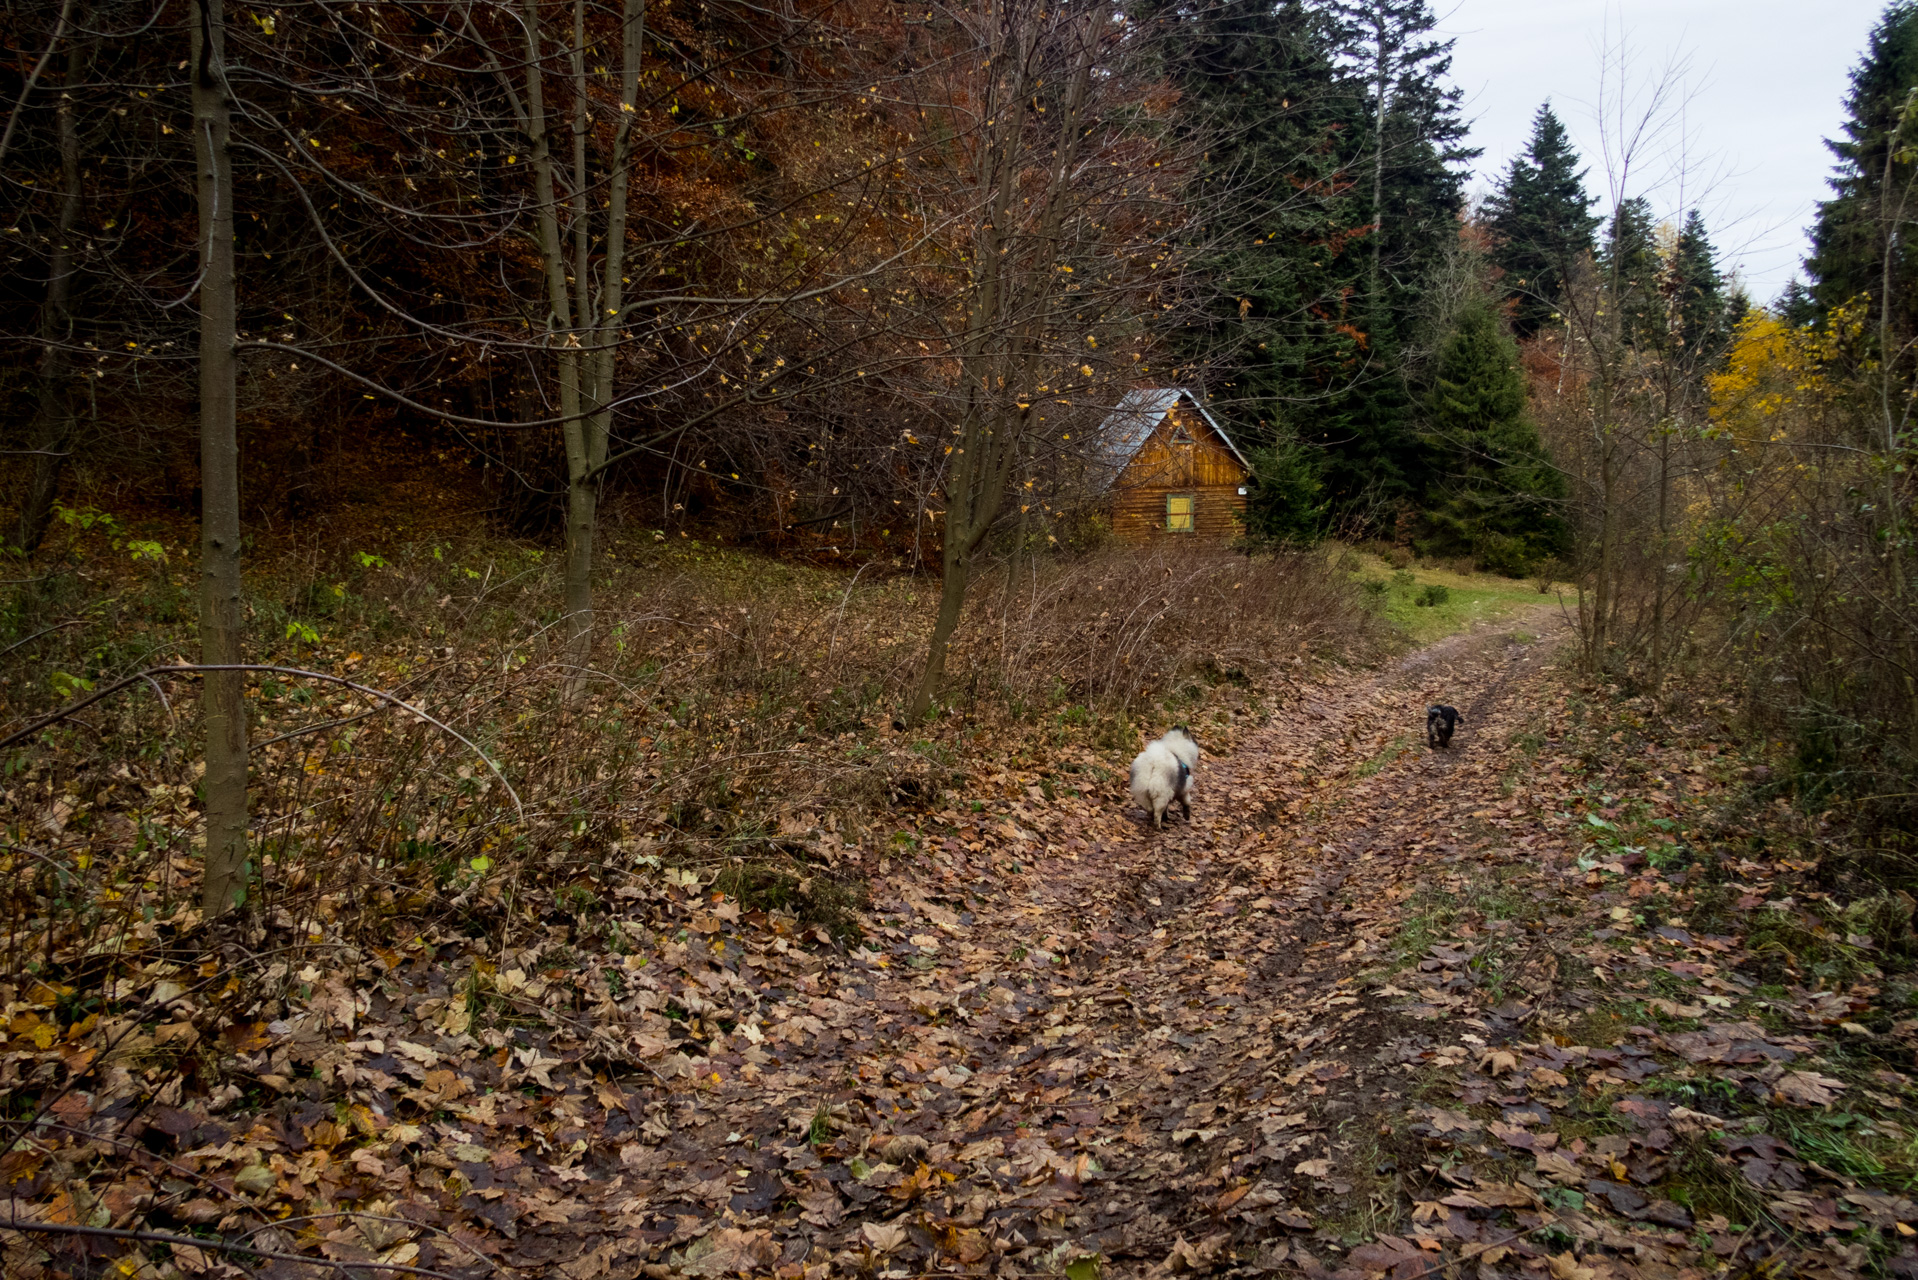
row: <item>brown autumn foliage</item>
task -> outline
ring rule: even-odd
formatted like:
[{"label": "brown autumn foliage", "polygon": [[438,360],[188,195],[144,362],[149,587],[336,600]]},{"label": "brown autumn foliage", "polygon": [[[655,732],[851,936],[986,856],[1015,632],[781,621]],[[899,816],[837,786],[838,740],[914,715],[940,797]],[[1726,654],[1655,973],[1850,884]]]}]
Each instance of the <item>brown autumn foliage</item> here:
[{"label": "brown autumn foliage", "polygon": [[[1552,610],[1381,664],[1396,646],[1324,557],[1103,547],[1074,480],[1085,426],[1189,305],[1174,94],[1134,66],[1112,72],[1065,222],[982,225],[981,210],[1046,203],[1044,90],[1083,10],[649,5],[644,95],[624,105],[600,62],[625,11],[601,5],[330,5],[234,12],[243,235],[257,862],[247,909],[214,923],[199,915],[189,539],[191,210],[172,44],[191,7],[76,3],[8,9],[10,48],[46,47],[54,21],[81,20],[51,83],[85,90],[68,123],[27,123],[4,296],[14,416],[72,442],[71,506],[20,513],[46,540],[11,594],[0,711],[32,744],[5,756],[0,1250],[11,1275],[824,1276],[899,1272],[1394,1275],[1908,1274],[1912,1269],[1908,898],[1832,891],[1846,833],[1785,803],[1719,687],[1658,650],[1651,696],[1566,675]],[[564,216],[572,285],[594,272],[600,165],[627,117],[638,144],[629,328],[617,327],[617,380],[590,679],[568,658],[553,547],[485,532],[475,513],[548,537],[566,475],[555,408],[565,339],[532,237],[542,215]],[[1020,433],[1009,578],[982,559],[930,721],[894,727],[920,666],[957,424]],[[1593,504],[1628,554],[1603,612],[1632,665],[1684,624],[1656,569],[1673,538],[1643,397],[1621,502]],[[1174,718],[1203,744],[1194,824],[1148,838],[1123,792],[1130,753]],[[508,87],[535,62],[588,157],[551,202],[534,193]],[[1030,131],[992,142],[987,48],[1034,34]],[[86,211],[77,303],[49,306],[48,246],[76,188]],[[1418,707],[1453,698],[1468,718],[1452,753],[1420,749]],[[530,11],[543,52],[515,64],[518,23]],[[996,312],[980,296],[998,279],[1024,302]],[[790,553],[780,562],[738,548],[742,531]],[[57,473],[66,445],[16,463]]]}]

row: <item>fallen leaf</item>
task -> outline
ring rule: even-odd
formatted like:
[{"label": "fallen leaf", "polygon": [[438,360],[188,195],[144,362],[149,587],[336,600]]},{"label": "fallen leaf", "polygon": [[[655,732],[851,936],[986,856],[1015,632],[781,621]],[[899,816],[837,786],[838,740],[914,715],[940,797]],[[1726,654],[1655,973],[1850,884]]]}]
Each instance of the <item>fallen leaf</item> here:
[{"label": "fallen leaf", "polygon": [[904,1246],[908,1238],[907,1227],[897,1223],[879,1223],[869,1222],[861,1225],[861,1235],[876,1252],[888,1254]]},{"label": "fallen leaf", "polygon": [[1547,1261],[1552,1280],[1596,1280],[1597,1272],[1591,1268],[1580,1266],[1571,1251],[1558,1255],[1548,1256]]},{"label": "fallen leaf", "polygon": [[1677,1019],[1693,1019],[1703,1016],[1705,1010],[1702,1005],[1679,1004],[1663,999],[1651,999],[1646,1002],[1648,1008],[1665,1016]]},{"label": "fallen leaf", "polygon": [[1837,1093],[1847,1087],[1844,1082],[1810,1071],[1793,1071],[1780,1078],[1774,1086],[1774,1091],[1780,1099],[1794,1106],[1805,1107],[1825,1106],[1833,1102]]},{"label": "fallen leaf", "polygon": [[1430,1110],[1428,1122],[1436,1133],[1445,1133],[1452,1132],[1463,1133],[1476,1132],[1480,1127],[1480,1123],[1464,1111],[1456,1112],[1433,1106]]},{"label": "fallen leaf", "polygon": [[1575,1163],[1557,1152],[1542,1152],[1535,1155],[1536,1171],[1540,1174],[1549,1177],[1563,1185],[1575,1185],[1584,1182],[1584,1173]]},{"label": "fallen leaf", "polygon": [[1478,1069],[1487,1072],[1495,1077],[1515,1071],[1519,1065],[1517,1056],[1508,1050],[1498,1049],[1488,1049],[1482,1053],[1478,1062]]},{"label": "fallen leaf", "polygon": [[748,1275],[768,1268],[780,1255],[770,1231],[721,1228],[689,1246],[680,1260],[679,1268],[685,1275],[711,1277],[735,1274]]}]

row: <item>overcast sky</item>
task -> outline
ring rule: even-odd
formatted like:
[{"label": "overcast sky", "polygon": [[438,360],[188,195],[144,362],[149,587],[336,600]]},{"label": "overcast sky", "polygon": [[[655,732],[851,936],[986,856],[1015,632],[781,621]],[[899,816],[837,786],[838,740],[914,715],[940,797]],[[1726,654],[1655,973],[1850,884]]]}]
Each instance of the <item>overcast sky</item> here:
[{"label": "overcast sky", "polygon": [[1839,132],[1848,79],[1884,6],[1883,0],[1450,0],[1433,0],[1445,34],[1456,37],[1453,72],[1473,124],[1471,144],[1483,148],[1473,189],[1480,194],[1525,146],[1537,106],[1549,97],[1588,167],[1587,186],[1608,209],[1611,195],[1597,114],[1602,102],[1612,123],[1618,119],[1618,48],[1622,39],[1631,52],[1624,83],[1637,106],[1626,117],[1642,116],[1648,87],[1674,62],[1680,62],[1685,92],[1675,95],[1656,144],[1641,148],[1625,195],[1647,195],[1662,217],[1696,204],[1707,218],[1722,265],[1737,267],[1756,301],[1772,300],[1792,276],[1804,253],[1815,202],[1826,197],[1832,159],[1822,140]]}]

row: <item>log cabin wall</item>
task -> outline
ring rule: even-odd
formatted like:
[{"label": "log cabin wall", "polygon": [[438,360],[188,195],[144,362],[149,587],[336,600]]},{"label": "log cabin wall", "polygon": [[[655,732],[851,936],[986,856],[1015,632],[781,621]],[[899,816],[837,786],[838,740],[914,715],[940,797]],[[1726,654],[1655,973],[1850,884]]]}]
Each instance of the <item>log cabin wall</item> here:
[{"label": "log cabin wall", "polygon": [[[1109,499],[1114,536],[1137,542],[1159,537],[1191,537],[1201,540],[1228,540],[1243,534],[1246,497],[1239,491],[1249,482],[1246,470],[1200,415],[1179,404],[1167,412],[1115,481]],[[1167,532],[1168,497],[1175,495],[1191,495],[1193,509],[1192,532]]]},{"label": "log cabin wall", "polygon": [[[1191,537],[1201,540],[1229,540],[1243,535],[1246,498],[1238,492],[1239,485],[1176,490],[1135,489],[1113,492],[1110,510],[1113,534],[1126,541],[1141,542],[1160,537]],[[1192,494],[1195,500],[1194,529],[1191,534],[1166,532],[1167,496],[1175,492]]]}]

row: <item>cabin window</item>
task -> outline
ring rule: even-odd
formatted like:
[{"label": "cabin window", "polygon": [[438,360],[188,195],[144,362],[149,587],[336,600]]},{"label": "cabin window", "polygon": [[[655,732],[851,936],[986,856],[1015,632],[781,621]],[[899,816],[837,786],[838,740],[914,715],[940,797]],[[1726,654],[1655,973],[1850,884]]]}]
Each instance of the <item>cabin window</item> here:
[{"label": "cabin window", "polygon": [[1172,444],[1189,445],[1194,443],[1194,439],[1183,423],[1175,421],[1175,425],[1171,437]]},{"label": "cabin window", "polygon": [[1166,501],[1166,531],[1171,532],[1195,532],[1196,494],[1168,494]]}]

